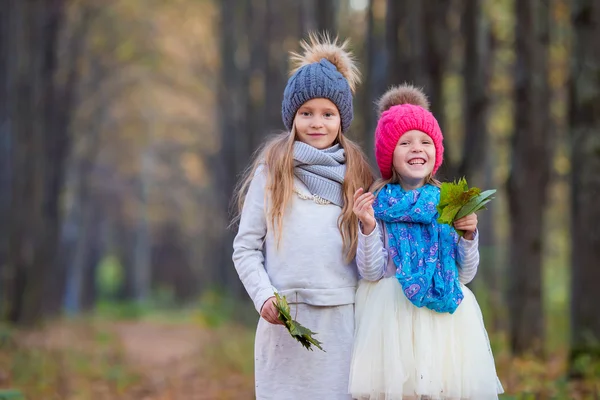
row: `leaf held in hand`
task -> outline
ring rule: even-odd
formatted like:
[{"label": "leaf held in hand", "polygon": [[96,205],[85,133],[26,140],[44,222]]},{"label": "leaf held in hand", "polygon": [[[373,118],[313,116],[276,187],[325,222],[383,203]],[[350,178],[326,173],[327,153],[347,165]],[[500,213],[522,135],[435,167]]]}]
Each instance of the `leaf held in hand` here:
[{"label": "leaf held in hand", "polygon": [[488,190],[475,196],[468,201],[460,210],[456,215],[456,219],[459,219],[473,213],[478,211],[483,208],[482,206],[493,199],[493,194],[495,194],[496,190]]},{"label": "leaf held in hand", "polygon": [[[469,188],[466,180],[463,176],[458,182],[448,183],[442,183],[440,191],[440,200],[437,209],[439,216],[437,220],[440,223],[451,225],[457,220],[480,210],[485,209],[485,205],[495,198],[493,196],[497,191],[493,189],[482,192],[479,188],[475,187]],[[462,237],[465,233],[457,229],[457,233]]]},{"label": "leaf held in hand", "polygon": [[292,319],[289,305],[285,296],[281,296],[277,293],[275,293],[276,301],[273,302],[279,313],[278,317],[285,325],[291,336],[307,349],[312,351],[312,345],[325,352],[321,346],[322,343],[313,337],[316,333],[305,327],[293,319]]}]

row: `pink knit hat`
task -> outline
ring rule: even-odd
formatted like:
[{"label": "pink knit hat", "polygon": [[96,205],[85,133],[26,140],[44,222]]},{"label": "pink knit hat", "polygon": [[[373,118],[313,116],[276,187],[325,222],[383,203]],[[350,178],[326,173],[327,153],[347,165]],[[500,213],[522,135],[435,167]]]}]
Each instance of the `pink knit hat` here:
[{"label": "pink knit hat", "polygon": [[376,160],[383,179],[388,179],[392,178],[393,158],[393,153],[401,136],[405,133],[412,130],[422,131],[431,137],[436,151],[436,157],[433,171],[434,175],[443,162],[443,136],[437,120],[429,110],[429,103],[424,93],[420,89],[407,84],[389,89],[380,99],[378,105],[380,116],[375,133],[375,146]]}]

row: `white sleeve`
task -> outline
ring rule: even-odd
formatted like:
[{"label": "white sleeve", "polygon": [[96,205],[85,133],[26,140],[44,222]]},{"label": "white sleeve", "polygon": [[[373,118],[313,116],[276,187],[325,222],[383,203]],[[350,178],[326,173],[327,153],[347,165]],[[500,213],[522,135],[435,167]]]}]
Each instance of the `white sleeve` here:
[{"label": "white sleeve", "polygon": [[248,190],[241,215],[238,232],[233,243],[233,261],[238,274],[256,309],[259,313],[263,305],[268,298],[274,295],[275,288],[272,287],[270,279],[265,269],[263,248],[267,230],[267,223],[265,207],[266,173],[264,167],[259,167],[256,171]]},{"label": "white sleeve", "polygon": [[376,228],[368,235],[364,235],[359,225],[358,242],[356,260],[359,273],[363,279],[371,281],[377,281],[383,277],[386,269],[388,257],[388,253],[383,244],[381,223],[376,222]]},{"label": "white sleeve", "polygon": [[478,248],[479,236],[478,232],[476,229],[473,240],[468,240],[461,237],[458,243],[458,253],[457,260],[459,277],[459,281],[464,284],[471,282],[474,278],[477,272],[480,260],[480,256]]}]

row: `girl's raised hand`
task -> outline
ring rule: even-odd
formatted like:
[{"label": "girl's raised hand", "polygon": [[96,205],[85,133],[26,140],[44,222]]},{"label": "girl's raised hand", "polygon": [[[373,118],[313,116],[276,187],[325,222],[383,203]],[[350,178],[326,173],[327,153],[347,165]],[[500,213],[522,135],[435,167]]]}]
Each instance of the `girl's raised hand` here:
[{"label": "girl's raised hand", "polygon": [[463,238],[469,240],[473,240],[475,232],[477,227],[478,221],[477,215],[474,213],[466,216],[455,221],[454,224],[455,229],[465,231]]},{"label": "girl's raised hand", "polygon": [[354,195],[353,211],[354,213],[362,224],[362,230],[365,235],[369,235],[375,228],[376,224],[374,213],[373,204],[375,200],[373,193],[367,192],[365,193],[363,188],[359,188]]}]

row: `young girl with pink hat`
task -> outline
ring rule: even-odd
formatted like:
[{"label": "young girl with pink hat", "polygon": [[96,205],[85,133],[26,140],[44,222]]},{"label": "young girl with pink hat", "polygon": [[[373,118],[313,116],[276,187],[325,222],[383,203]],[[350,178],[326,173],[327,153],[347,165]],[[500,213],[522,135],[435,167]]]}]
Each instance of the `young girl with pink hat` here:
[{"label": "young girl with pink hat", "polygon": [[[437,121],[428,108],[427,98],[419,89],[406,85],[390,89],[379,101],[380,115],[375,135],[376,158],[382,177],[368,193],[360,189],[355,193],[353,209],[360,222],[357,263],[361,278],[356,297],[356,329],[350,377],[349,390],[354,398],[374,400],[431,399],[496,399],[503,390],[496,373],[493,356],[479,306],[473,294],[465,285],[474,278],[479,262],[477,216],[472,214],[456,221],[453,226],[437,223],[440,184],[434,177],[443,160],[443,136]],[[465,231],[464,237],[459,237],[455,230]]]}]

